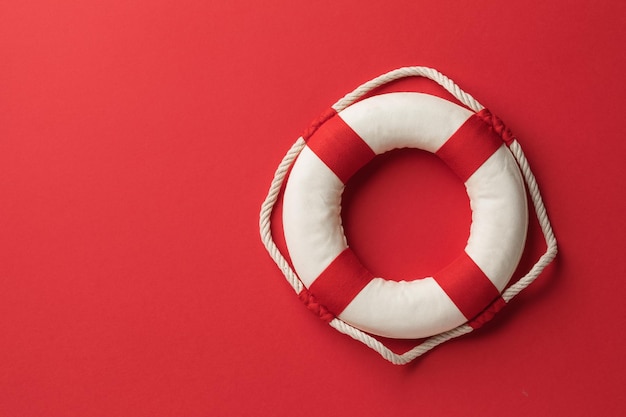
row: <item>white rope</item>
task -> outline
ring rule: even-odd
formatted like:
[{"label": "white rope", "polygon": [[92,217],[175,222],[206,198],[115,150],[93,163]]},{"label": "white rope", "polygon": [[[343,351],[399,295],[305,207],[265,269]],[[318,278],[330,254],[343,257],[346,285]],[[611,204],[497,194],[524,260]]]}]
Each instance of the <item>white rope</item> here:
[{"label": "white rope", "polygon": [[283,183],[289,168],[305,145],[304,139],[301,136],[292,146],[283,159],[275,173],[267,196],[261,208],[260,217],[260,228],[261,238],[268,252],[285,276],[287,280],[291,285],[296,293],[300,293],[302,289],[303,285],[297,276],[279,250],[274,241],[271,232],[271,215],[275,204],[277,200]]},{"label": "white rope", "polygon": [[481,104],[470,95],[465,92],[449,78],[436,70],[428,67],[415,66],[413,67],[405,67],[394,70],[373,79],[363,84],[350,93],[345,96],[332,106],[337,112],[344,109],[372,90],[396,80],[408,77],[417,76],[425,77],[434,81],[440,85],[465,105],[476,112],[478,112],[484,108]]},{"label": "white rope", "polygon": [[[502,297],[507,303],[521,291],[534,281],[548,264],[553,260],[557,253],[557,244],[536,181],[518,141],[514,139],[509,148],[518,163],[528,190],[548,248],[527,274],[505,290]],[[271,234],[271,214],[289,169],[305,145],[304,139],[300,137],[283,158],[274,176],[267,196],[261,207],[260,218],[260,230],[261,238],[269,254],[281,270],[296,293],[300,293],[304,286],[278,249]],[[339,112],[352,104],[369,92],[383,85],[402,78],[414,76],[421,76],[435,81],[449,92],[463,104],[476,112],[485,108],[470,95],[465,92],[446,76],[431,68],[415,66],[396,69],[363,84],[334,104],[333,109]],[[472,327],[465,324],[427,339],[419,345],[403,354],[396,354],[372,336],[346,323],[338,318],[334,318],[330,323],[333,328],[361,342],[377,352],[384,358],[394,364],[406,364],[442,343],[473,331]]]},{"label": "white rope", "polygon": [[508,302],[521,291],[534,281],[543,270],[555,257],[558,251],[556,239],[552,230],[540,192],[533,173],[530,168],[527,160],[518,141],[514,139],[509,148],[514,156],[521,170],[529,192],[547,247],[546,251],[528,273],[508,288],[502,295],[503,299]]},{"label": "white rope", "polygon": [[448,331],[429,338],[416,347],[405,353],[400,355],[393,352],[379,341],[370,335],[352,326],[335,317],[330,323],[331,326],[340,332],[349,336],[363,343],[380,354],[384,358],[393,364],[400,365],[408,363],[440,344],[453,338],[469,333],[473,330],[469,325],[465,324]]}]

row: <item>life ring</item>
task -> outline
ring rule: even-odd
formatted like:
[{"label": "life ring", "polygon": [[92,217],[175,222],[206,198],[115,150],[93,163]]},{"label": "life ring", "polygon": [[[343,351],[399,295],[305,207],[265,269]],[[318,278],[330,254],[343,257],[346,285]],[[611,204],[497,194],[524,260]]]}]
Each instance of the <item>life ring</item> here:
[{"label": "life ring", "polygon": [[[527,204],[524,183],[517,164],[502,139],[478,114],[449,101],[429,94],[403,92],[378,95],[360,101],[325,120],[310,137],[294,163],[285,188],[283,207],[283,226],[287,247],[295,270],[305,287],[330,313],[353,326],[371,334],[393,338],[423,338],[452,329],[475,317],[498,297],[509,281],[520,260],[524,247],[528,222]],[[406,147],[422,149],[436,154],[464,181],[472,212],[470,234],[464,251],[448,266],[429,277],[397,282],[374,276],[363,266],[348,246],[341,224],[341,198],[345,183],[360,168],[377,155],[393,149]]]},{"label": "life ring", "polygon": [[[443,74],[429,67],[404,67],[389,72],[364,83],[338,101],[326,112],[296,141],[280,163],[261,208],[259,223],[261,238],[266,249],[298,296],[311,310],[337,330],[363,343],[394,364],[405,364],[447,340],[469,333],[489,320],[507,303],[535,280],[557,255],[557,243],[537,183],[518,141],[500,120]],[[414,147],[435,153],[463,180],[469,197],[472,216],[469,239],[463,252],[449,265],[431,276],[403,282],[388,281],[372,275],[349,249],[341,224],[341,193],[349,177],[376,155],[399,147]],[[527,193],[530,199],[546,244],[546,251],[526,273],[509,282],[518,265],[524,249],[528,225]],[[452,102],[424,93],[387,93],[363,99],[380,86],[405,77],[424,77],[435,81],[458,101]],[[274,240],[271,218],[283,192],[283,232],[290,261]],[[396,351],[386,338],[413,339],[410,350]]]}]

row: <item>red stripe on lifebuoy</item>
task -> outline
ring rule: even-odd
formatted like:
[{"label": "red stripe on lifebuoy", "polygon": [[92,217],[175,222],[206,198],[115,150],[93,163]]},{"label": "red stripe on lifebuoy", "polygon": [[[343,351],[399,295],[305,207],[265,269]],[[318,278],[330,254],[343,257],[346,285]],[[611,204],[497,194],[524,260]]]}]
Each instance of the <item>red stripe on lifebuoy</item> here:
[{"label": "red stripe on lifebuoy", "polygon": [[374,151],[358,136],[356,132],[339,117],[332,117],[319,127],[309,139],[307,143],[309,147],[337,176],[341,181],[345,184],[352,175],[359,169],[375,157]]},{"label": "red stripe on lifebuoy", "polygon": [[350,248],[345,248],[331,263],[312,284],[309,289],[310,293],[334,315],[339,315],[356,296],[374,277],[361,263]]},{"label": "red stripe on lifebuoy", "polygon": [[461,179],[464,183],[503,143],[501,139],[488,124],[483,121],[480,117],[473,115],[452,135],[436,153]]},{"label": "red stripe on lifebuoy", "polygon": [[484,273],[464,251],[463,254],[441,271],[434,276],[435,280],[467,319],[470,320],[477,316],[487,306],[500,296],[500,292],[488,278]]}]

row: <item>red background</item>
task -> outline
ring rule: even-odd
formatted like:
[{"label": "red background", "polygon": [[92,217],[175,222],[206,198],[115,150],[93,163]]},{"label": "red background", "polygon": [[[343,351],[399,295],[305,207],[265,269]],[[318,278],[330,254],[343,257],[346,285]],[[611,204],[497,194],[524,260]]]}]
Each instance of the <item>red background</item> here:
[{"label": "red background", "polygon": [[[396,2],[184,1],[23,1],[0,4],[0,416],[130,416],[509,415],[621,415],[626,411],[624,341],[626,270],[623,252],[625,193],[624,154],[626,3],[619,1]],[[507,122],[520,139],[539,181],[561,250],[555,264],[485,328],[439,347],[409,366],[392,366],[372,351],[329,328],[301,305],[263,248],[258,235],[258,211],[279,160],[311,120],[353,87],[383,72],[405,65],[425,65],[440,69]],[[446,262],[445,256],[463,247],[469,215],[462,187],[436,159],[417,151],[396,153],[376,161],[349,186],[345,212],[348,236],[372,268],[389,275],[421,272]],[[530,241],[530,253],[542,249]]]}]

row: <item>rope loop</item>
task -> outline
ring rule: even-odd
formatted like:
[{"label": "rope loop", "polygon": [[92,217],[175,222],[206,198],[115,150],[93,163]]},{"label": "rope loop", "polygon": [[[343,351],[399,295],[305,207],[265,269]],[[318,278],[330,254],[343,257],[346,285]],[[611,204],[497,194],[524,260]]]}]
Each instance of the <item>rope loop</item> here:
[{"label": "rope loop", "polygon": [[[433,80],[454,96],[461,103],[472,110],[493,128],[496,133],[505,141],[520,168],[535,210],[547,247],[546,251],[529,271],[516,282],[509,286],[502,294],[502,299],[507,303],[535,280],[544,269],[557,255],[557,243],[535,178],[521,147],[512,133],[504,123],[446,76],[432,68],[417,66],[400,68],[384,74],[365,83],[346,95],[320,116],[317,120],[294,144],[284,157],[275,173],[266,198],[261,207],[259,224],[261,239],[271,257],[283,273],[294,290],[309,309],[337,330],[359,341],[377,352],[384,358],[394,364],[405,364],[422,355],[442,343],[470,332],[483,323],[467,323],[450,330],[428,338],[417,346],[402,354],[394,353],[377,339],[335,317],[316,301],[314,297],[308,292],[276,245],[271,233],[271,215],[290,167],[304,147],[306,139],[323,123],[336,112],[340,112],[374,89],[399,79],[416,76],[423,77]],[[498,305],[481,319],[486,320],[504,305]]]}]

